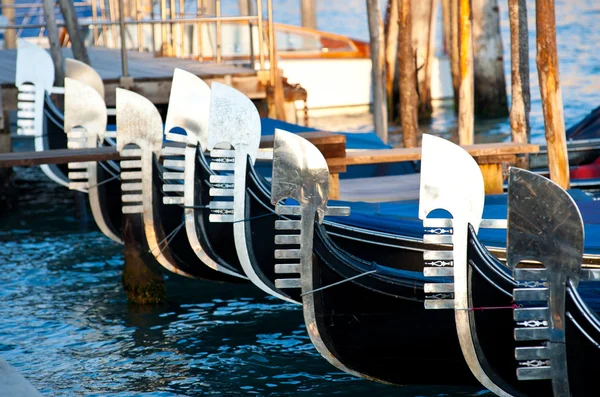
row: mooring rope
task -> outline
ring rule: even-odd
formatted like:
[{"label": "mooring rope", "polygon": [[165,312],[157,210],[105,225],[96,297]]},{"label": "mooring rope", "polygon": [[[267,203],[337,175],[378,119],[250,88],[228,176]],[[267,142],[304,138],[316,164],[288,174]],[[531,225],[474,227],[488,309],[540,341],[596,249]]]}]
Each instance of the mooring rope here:
[{"label": "mooring rope", "polygon": [[493,310],[511,309],[515,309],[523,307],[522,305],[518,305],[515,303],[511,304],[513,305],[507,306],[490,306],[486,307],[484,306],[480,307],[466,308],[460,308],[454,310],[476,311]]},{"label": "mooring rope", "polygon": [[88,186],[88,190],[92,188],[94,188],[102,185],[116,179],[120,179],[118,175],[116,175],[109,178],[107,179],[94,185]]},{"label": "mooring rope", "polygon": [[[162,240],[158,243],[157,247],[154,248],[148,251],[154,255],[154,252],[153,252],[155,248],[160,248],[159,254],[160,253],[162,253],[164,249],[166,249],[168,245],[177,233],[185,225],[185,221],[178,226]],[[162,248],[160,246],[164,245]]]},{"label": "mooring rope", "polygon": [[301,294],[300,296],[304,296],[310,294],[330,288],[347,282],[373,273],[377,272],[376,268],[375,270],[371,270],[352,277],[324,286]]}]

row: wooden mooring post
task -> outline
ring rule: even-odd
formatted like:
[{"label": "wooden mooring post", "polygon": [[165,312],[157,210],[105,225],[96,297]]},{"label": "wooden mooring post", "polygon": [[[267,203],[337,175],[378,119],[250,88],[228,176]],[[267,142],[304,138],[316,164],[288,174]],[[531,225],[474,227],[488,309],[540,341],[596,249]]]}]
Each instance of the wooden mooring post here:
[{"label": "wooden mooring post", "polygon": [[398,16],[398,0],[388,0],[386,16],[386,22],[384,27],[385,41],[385,64],[386,74],[385,72],[386,81],[387,107],[388,121],[392,121],[395,113],[394,104],[394,86],[396,75],[396,68],[398,60],[397,52],[398,52],[399,25]]},{"label": "wooden mooring post", "polygon": [[382,141],[388,143],[388,129],[387,102],[384,88],[385,84],[384,50],[383,43],[384,36],[383,31],[383,24],[378,0],[367,0],[367,8],[369,31],[372,68],[373,112],[375,131]]},{"label": "wooden mooring post", "polygon": [[564,189],[570,188],[570,181],[568,157],[566,142],[562,96],[560,84],[558,58],[556,40],[556,25],[554,0],[536,0],[536,32],[537,52],[536,59],[545,125],[545,130],[548,152],[548,163],[551,179]]},{"label": "wooden mooring post", "polygon": [[60,44],[58,30],[54,8],[55,4],[53,0],[43,0],[43,10],[46,26],[46,31],[50,45],[50,50],[55,70],[55,86],[64,86],[64,61]]},{"label": "wooden mooring post", "polygon": [[[2,14],[7,20],[8,25],[15,24],[15,15],[14,0],[1,0],[2,10]],[[16,48],[16,29],[5,29],[4,34],[4,49],[12,49]]]},{"label": "wooden mooring post", "polygon": [[474,86],[473,63],[472,24],[471,0],[459,0],[459,68],[460,74],[459,97],[458,128],[459,143],[461,146],[474,144]]},{"label": "wooden mooring post", "polygon": [[[530,142],[530,127],[529,116],[531,104],[530,93],[529,70],[529,55],[528,34],[526,0],[508,0],[511,38],[511,97],[510,122],[513,142],[524,144]],[[517,166],[527,169],[529,168],[529,158],[526,154],[518,159]]]},{"label": "wooden mooring post", "polygon": [[416,90],[417,84],[417,75],[415,65],[414,54],[412,44],[412,25],[411,0],[399,0],[399,34],[398,53],[399,75],[400,105],[400,114],[403,138],[403,144],[405,148],[412,148],[417,146],[418,122],[418,98]]},{"label": "wooden mooring post", "polygon": [[313,29],[317,29],[316,0],[300,0],[301,4],[301,26]]},{"label": "wooden mooring post", "polygon": [[73,52],[74,58],[89,65],[90,65],[90,61],[85,44],[81,36],[76,12],[72,0],[59,0],[60,9],[64,19],[67,31],[69,35]]}]

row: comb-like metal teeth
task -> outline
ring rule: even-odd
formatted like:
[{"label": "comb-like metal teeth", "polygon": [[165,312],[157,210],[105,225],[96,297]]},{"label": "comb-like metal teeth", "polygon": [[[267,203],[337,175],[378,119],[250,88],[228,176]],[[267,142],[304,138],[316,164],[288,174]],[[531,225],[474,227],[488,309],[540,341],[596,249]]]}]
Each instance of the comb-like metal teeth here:
[{"label": "comb-like metal teeth", "polygon": [[513,315],[513,319],[518,322],[523,321],[536,320],[543,319],[547,319],[549,314],[548,308],[539,308],[518,308],[514,309]]},{"label": "comb-like metal teeth", "polygon": [[515,349],[515,356],[516,360],[520,361],[535,360],[546,360],[550,358],[550,353],[547,347],[540,346],[538,347],[519,347]]},{"label": "comb-like metal teeth", "polygon": [[79,169],[87,169],[87,163],[85,162],[69,162],[67,166],[69,170],[74,169],[72,170]]},{"label": "comb-like metal teeth", "polygon": [[30,92],[20,92],[17,97],[19,101],[34,101],[35,99],[35,94]]},{"label": "comb-like metal teeth", "polygon": [[[35,104],[36,96],[35,94],[36,88],[33,84],[23,84],[18,87],[18,99],[17,108],[19,109],[17,112],[17,135],[23,135],[34,136],[41,133],[41,131],[35,131],[35,124],[36,102]],[[41,103],[36,105],[41,106]]]},{"label": "comb-like metal teeth", "polygon": [[235,156],[235,150],[219,149],[213,149],[210,153],[211,158],[234,158]]},{"label": "comb-like metal teeth", "polygon": [[17,105],[17,109],[20,110],[31,110],[35,109],[35,106],[33,102],[18,102]]},{"label": "comb-like metal teeth", "polygon": [[301,215],[302,210],[300,206],[295,206],[289,205],[291,206],[283,205],[277,205],[276,207],[275,205],[275,210],[276,214],[281,215],[293,215],[297,216]]},{"label": "comb-like metal teeth", "polygon": [[301,251],[300,249],[277,249],[274,251],[274,255],[275,259],[300,259]]},{"label": "comb-like metal teeth", "polygon": [[453,251],[447,250],[428,250],[424,251],[423,257],[425,261],[446,260],[453,260]]},{"label": "comb-like metal teeth", "polygon": [[[121,179],[122,203],[122,214],[134,214],[143,213],[143,204],[142,183],[140,182],[142,178],[142,171],[140,171],[142,165],[140,157],[141,153],[141,149],[126,149],[121,152],[121,157],[129,158],[131,160],[121,160],[120,165],[121,171],[120,175]],[[135,170],[133,171],[126,171],[128,170]],[[139,154],[139,156],[134,155]]]},{"label": "comb-like metal teeth", "polygon": [[337,206],[333,206],[331,207],[327,207],[325,214],[327,216],[349,216],[350,214],[350,208],[348,207]]},{"label": "comb-like metal teeth", "polygon": [[275,282],[275,287],[280,289],[287,288],[301,288],[301,279],[293,279],[289,278],[291,279],[276,279]]},{"label": "comb-like metal teeth", "polygon": [[299,264],[275,264],[275,273],[279,274],[300,273],[301,269],[301,265]]},{"label": "comb-like metal teeth", "polygon": [[166,192],[184,192],[184,187],[186,187],[182,184],[164,184],[163,187],[163,191]]},{"label": "comb-like metal teeth", "polygon": [[17,117],[20,118],[34,118],[35,116],[35,112],[32,110],[21,110],[17,111]]},{"label": "comb-like metal teeth", "polygon": [[424,289],[425,293],[453,293],[454,291],[454,284],[452,283],[425,283],[424,285]]},{"label": "comb-like metal teeth", "polygon": [[[544,366],[534,367],[521,367],[517,368],[517,378],[522,381],[525,380],[535,380],[552,379],[552,370],[550,366]],[[533,365],[537,365],[537,362],[532,364]]]},{"label": "comb-like metal teeth", "polygon": [[299,245],[301,242],[301,236],[299,235],[276,235],[275,238],[275,244],[282,245]]},{"label": "comb-like metal teeth", "polygon": [[168,132],[165,134],[165,138],[169,141],[183,143],[188,143],[188,137],[185,135]]},{"label": "comb-like metal teeth", "polygon": [[451,267],[428,267],[424,268],[423,273],[425,277],[450,277],[454,276],[454,269]]},{"label": "comb-like metal teeth", "polygon": [[426,244],[451,244],[453,236],[451,235],[434,235],[428,234],[423,236],[423,242]]},{"label": "comb-like metal teeth", "polygon": [[141,160],[122,160],[120,163],[121,168],[141,168]]},{"label": "comb-like metal teeth", "polygon": [[514,276],[516,280],[521,281],[547,281],[548,275],[547,269],[538,268],[532,269],[522,268],[518,268],[514,270]]},{"label": "comb-like metal teeth", "polygon": [[167,205],[178,204],[184,205],[184,197],[182,196],[164,196],[163,199],[163,203]]},{"label": "comb-like metal teeth", "polygon": [[224,188],[226,189],[218,188],[210,188],[209,193],[210,196],[215,197],[230,197],[234,195],[234,189],[230,188]]},{"label": "comb-like metal teeth", "polygon": [[121,172],[121,179],[124,180],[141,180],[142,178],[142,172],[140,171],[124,171],[126,172]]},{"label": "comb-like metal teeth", "polygon": [[184,178],[184,173],[182,172],[164,172],[163,175],[163,179],[168,180],[183,180]]},{"label": "comb-like metal teeth", "polygon": [[236,178],[232,175],[210,175],[209,180],[210,183],[220,184],[224,183],[225,184],[233,184],[235,179]]},{"label": "comb-like metal teeth", "polygon": [[161,154],[162,152],[162,156],[184,156],[185,154],[185,147],[179,147],[175,146],[165,145],[162,149]]},{"label": "comb-like metal teeth", "polygon": [[515,288],[513,291],[513,296],[515,301],[529,301],[527,302],[536,301],[547,301],[549,294],[548,288]]},{"label": "comb-like metal teeth", "polygon": [[122,183],[121,186],[121,190],[124,191],[142,191],[142,183]]},{"label": "comb-like metal teeth", "polygon": [[219,171],[234,171],[235,169],[235,164],[232,162],[228,163],[222,162],[214,162],[214,161],[210,163],[210,167],[212,170]]},{"label": "comb-like metal teeth", "polygon": [[165,159],[163,162],[164,167],[168,167],[183,168],[185,167],[185,160],[181,160]]},{"label": "comb-like metal teeth", "polygon": [[135,157],[140,157],[142,156],[142,152],[141,149],[123,149],[120,153],[120,154],[122,158]]},{"label": "comb-like metal teeth", "polygon": [[434,310],[439,309],[454,309],[454,300],[452,299],[427,299],[424,303],[425,309],[430,309]]},{"label": "comb-like metal teeth", "polygon": [[89,177],[89,173],[87,172],[70,172],[68,173],[69,179],[88,179]]},{"label": "comb-like metal teeth", "polygon": [[234,217],[233,215],[219,214],[210,214],[209,217],[209,222],[220,223],[230,223],[234,221]]},{"label": "comb-like metal teeth", "polygon": [[135,205],[133,206],[123,206],[122,209],[122,213],[125,214],[134,214],[143,213],[143,206],[141,205]]},{"label": "comb-like metal teeth", "polygon": [[208,206],[210,210],[224,209],[228,209],[233,210],[234,206],[234,202],[232,201],[211,201]]},{"label": "comb-like metal teeth", "polygon": [[142,202],[143,200],[143,195],[141,194],[123,194],[122,197],[122,201],[125,202]]},{"label": "comb-like metal teeth", "polygon": [[73,181],[69,182],[69,189],[72,190],[79,190],[83,191],[88,189],[89,187],[89,182],[71,182]]},{"label": "comb-like metal teeth", "polygon": [[522,327],[524,328],[515,328],[514,333],[514,337],[516,341],[539,341],[546,340],[550,339],[551,333],[549,327],[544,327],[528,328]]},{"label": "comb-like metal teeth", "polygon": [[301,228],[301,221],[293,220],[276,220],[275,223],[275,229],[278,230],[300,230]]}]

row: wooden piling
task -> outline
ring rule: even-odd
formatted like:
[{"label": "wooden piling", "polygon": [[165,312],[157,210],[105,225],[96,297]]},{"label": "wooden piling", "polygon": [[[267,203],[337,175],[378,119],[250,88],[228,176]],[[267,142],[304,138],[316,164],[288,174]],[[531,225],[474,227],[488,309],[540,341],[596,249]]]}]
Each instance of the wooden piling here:
[{"label": "wooden piling", "polygon": [[[511,97],[510,122],[512,134],[512,141],[516,143],[528,143],[530,140],[530,129],[529,116],[531,104],[530,93],[529,70],[529,57],[528,34],[526,0],[508,0],[511,37]],[[529,156],[519,157],[517,166],[527,169],[529,168]]]},{"label": "wooden piling", "polygon": [[536,34],[537,50],[536,59],[545,125],[545,129],[548,152],[548,162],[551,179],[564,189],[568,189],[570,185],[570,179],[562,99],[559,74],[556,40],[556,26],[554,0],[536,0]]},{"label": "wooden piling", "polygon": [[426,119],[430,118],[433,111],[431,100],[431,88],[430,84],[431,70],[430,56],[433,51],[433,38],[432,31],[435,0],[412,0],[412,40],[416,58],[418,97],[418,115],[419,119]]},{"label": "wooden piling", "polygon": [[473,63],[472,26],[471,0],[459,0],[459,62],[460,70],[459,103],[458,125],[459,145],[470,145],[474,144],[474,86]]},{"label": "wooden piling", "polygon": [[74,58],[89,65],[90,65],[90,61],[85,44],[81,36],[76,12],[72,0],[59,0],[60,9],[63,16],[67,31],[69,35]]},{"label": "wooden piling", "polygon": [[399,32],[398,19],[398,0],[388,0],[386,16],[386,22],[384,27],[385,41],[385,67],[387,103],[388,122],[394,118],[394,84],[396,77],[396,68],[398,60],[398,37]]},{"label": "wooden piling", "polygon": [[301,26],[313,29],[317,29],[316,3],[316,0],[300,0],[301,4]]},{"label": "wooden piling", "polygon": [[61,48],[54,9],[54,0],[43,0],[43,9],[46,25],[46,33],[49,40],[51,56],[53,60],[55,71],[55,79],[54,86],[64,86],[64,61]]},{"label": "wooden piling", "polygon": [[378,0],[367,0],[367,8],[369,31],[372,68],[373,112],[375,131],[384,143],[388,143],[388,134],[387,103],[384,89],[385,79],[383,37],[383,24]]},{"label": "wooden piling", "polygon": [[460,86],[460,52],[459,23],[459,0],[450,0],[451,32],[451,37],[450,60],[452,80],[454,95],[455,107],[458,111],[460,96],[459,90]]},{"label": "wooden piling", "polygon": [[[0,168],[0,215],[1,215],[11,208],[14,200],[16,196],[13,191],[14,189],[11,182],[12,175],[12,168]],[[2,103],[2,93],[0,88],[0,153],[8,153],[12,151],[10,132],[9,112],[4,110]]]},{"label": "wooden piling", "polygon": [[418,123],[418,114],[417,78],[414,56],[412,45],[412,27],[411,0],[399,0],[399,37],[398,54],[399,76],[400,108],[400,114],[402,129],[404,147],[411,148],[417,146]]},{"label": "wooden piling", "polygon": [[[13,8],[14,0],[1,0],[2,8],[2,14],[7,20],[8,25],[15,24],[15,9]],[[15,29],[5,29],[4,34],[4,49],[16,49],[16,33]]]},{"label": "wooden piling", "polygon": [[509,115],[504,71],[502,38],[500,32],[500,20],[498,4],[498,0],[472,0],[473,40],[473,49],[474,59],[473,63],[474,73],[474,99],[475,106],[474,111],[475,115],[487,118],[505,117]]}]

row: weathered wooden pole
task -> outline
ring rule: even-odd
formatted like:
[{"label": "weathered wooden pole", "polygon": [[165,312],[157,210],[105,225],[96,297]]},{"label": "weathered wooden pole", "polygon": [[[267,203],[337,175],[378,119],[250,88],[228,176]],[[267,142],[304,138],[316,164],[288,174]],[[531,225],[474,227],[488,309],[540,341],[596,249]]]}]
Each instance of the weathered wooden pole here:
[{"label": "weathered wooden pole", "polygon": [[400,108],[400,114],[403,137],[403,145],[408,148],[417,146],[418,122],[418,109],[417,82],[417,77],[414,54],[412,46],[412,23],[411,0],[399,0],[399,37],[398,54],[399,76]]},{"label": "weathered wooden pole", "polygon": [[387,110],[387,103],[384,88],[385,80],[383,39],[383,23],[381,17],[379,2],[376,0],[367,0],[367,9],[369,30],[371,59],[372,63],[372,70],[373,112],[375,131],[382,141],[387,143],[388,139]]},{"label": "weathered wooden pole", "polygon": [[451,0],[441,0],[442,16],[443,43],[444,51],[446,55],[449,55],[451,51],[452,41],[452,25],[451,4]]},{"label": "weathered wooden pole", "polygon": [[460,56],[459,19],[459,0],[450,0],[451,32],[451,38],[450,59],[452,82],[454,93],[455,108],[458,109],[460,96],[459,94],[460,82],[460,64],[459,60]]},{"label": "weathered wooden pole", "polygon": [[394,109],[394,85],[396,74],[396,68],[398,60],[398,37],[399,32],[398,15],[398,0],[388,0],[385,28],[385,49],[386,89],[388,105],[387,109],[388,113],[388,120],[393,119]]},{"label": "weathered wooden pole", "polygon": [[473,39],[474,69],[474,81],[475,115],[489,118],[505,117],[509,114],[506,90],[506,84],[503,65],[503,51],[502,38],[500,32],[500,18],[497,0],[472,0]]},{"label": "weathered wooden pole", "polygon": [[313,29],[317,29],[316,3],[316,0],[300,0],[301,4],[301,26]]},{"label": "weathered wooden pole", "polygon": [[459,98],[458,131],[460,145],[470,145],[474,143],[474,91],[473,58],[472,31],[471,23],[472,21],[471,6],[471,0],[459,0],[459,57],[460,75]]},{"label": "weathered wooden pole", "polygon": [[[529,143],[530,139],[530,129],[529,116],[531,104],[530,93],[529,70],[529,57],[528,34],[526,0],[508,0],[511,37],[511,98],[510,120],[512,135],[512,141],[518,143]],[[518,159],[517,166],[527,169],[529,168],[529,156],[523,156]]]},{"label": "weathered wooden pole", "polygon": [[568,189],[570,185],[570,178],[563,109],[562,96],[560,85],[559,70],[556,40],[556,28],[554,0],[536,0],[536,34],[537,50],[536,59],[545,125],[545,131],[548,150],[548,160],[551,179],[564,189]]},{"label": "weathered wooden pole", "polygon": [[53,60],[55,71],[55,79],[54,86],[64,86],[64,61],[59,40],[58,28],[56,22],[54,8],[54,0],[43,0],[43,10],[45,18],[46,28],[46,32],[49,40],[51,56]]},{"label": "weathered wooden pole", "polygon": [[430,117],[432,112],[431,96],[430,91],[431,88],[429,80],[431,75],[430,70],[430,56],[433,44],[432,31],[434,12],[434,6],[435,0],[412,0],[412,40],[416,55],[417,78],[418,84],[418,115],[419,119],[425,119]]},{"label": "weathered wooden pole", "polygon": [[239,11],[239,15],[244,16],[251,15],[249,14],[250,10],[249,5],[249,1],[247,0],[238,0]]},{"label": "weathered wooden pole", "polygon": [[[7,23],[10,25],[15,23],[15,17],[14,0],[1,0],[2,10],[2,15],[7,18]],[[15,29],[5,29],[4,34],[4,49],[16,49],[16,33]]]},{"label": "weathered wooden pole", "polygon": [[64,19],[67,31],[69,35],[74,58],[89,65],[90,65],[90,61],[85,44],[81,36],[81,35],[76,12],[72,0],[59,0],[60,9]]}]

